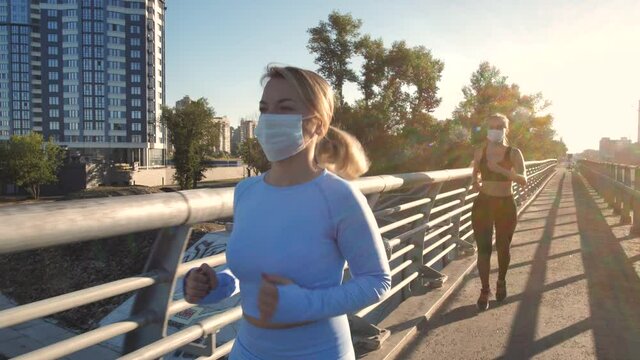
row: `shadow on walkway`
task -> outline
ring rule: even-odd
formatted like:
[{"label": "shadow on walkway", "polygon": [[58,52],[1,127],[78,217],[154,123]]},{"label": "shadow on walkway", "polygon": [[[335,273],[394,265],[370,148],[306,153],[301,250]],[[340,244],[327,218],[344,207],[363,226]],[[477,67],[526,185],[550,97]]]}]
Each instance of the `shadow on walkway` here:
[{"label": "shadow on walkway", "polygon": [[596,353],[598,358],[617,359],[640,356],[640,281],[624,251],[601,212],[595,200],[590,194],[582,177],[574,175],[573,182],[577,212],[578,226],[581,236],[582,257],[587,279],[591,312],[591,323],[595,339]]},{"label": "shadow on walkway", "polygon": [[563,192],[563,187],[566,174],[562,173],[552,206],[546,218],[545,226],[538,246],[531,262],[531,267],[530,274],[523,292],[521,301],[513,321],[507,347],[504,354],[504,358],[509,359],[521,359],[534,354],[526,353],[533,351],[537,321],[543,294],[548,259],[559,207],[562,200]]}]

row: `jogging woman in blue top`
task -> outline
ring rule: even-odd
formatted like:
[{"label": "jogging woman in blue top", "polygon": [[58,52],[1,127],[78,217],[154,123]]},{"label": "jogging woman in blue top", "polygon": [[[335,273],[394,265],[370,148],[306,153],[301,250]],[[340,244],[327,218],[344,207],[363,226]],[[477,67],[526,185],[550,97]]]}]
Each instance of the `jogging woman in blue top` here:
[{"label": "jogging woman in blue top", "polygon": [[[346,315],[383,299],[391,284],[388,262],[376,222],[364,196],[346,181],[358,177],[368,169],[368,161],[359,142],[350,135],[330,126],[334,109],[334,94],[327,82],[314,72],[292,67],[269,67],[264,77],[266,81],[260,106],[261,113],[255,134],[271,164],[271,170],[261,176],[245,179],[235,188],[234,209],[234,225],[226,254],[229,270],[216,273],[206,265],[188,274],[185,281],[185,298],[192,303],[212,303],[231,295],[240,288],[243,317],[239,332],[229,359],[355,359]],[[345,261],[349,264],[351,279],[342,284]]]}]

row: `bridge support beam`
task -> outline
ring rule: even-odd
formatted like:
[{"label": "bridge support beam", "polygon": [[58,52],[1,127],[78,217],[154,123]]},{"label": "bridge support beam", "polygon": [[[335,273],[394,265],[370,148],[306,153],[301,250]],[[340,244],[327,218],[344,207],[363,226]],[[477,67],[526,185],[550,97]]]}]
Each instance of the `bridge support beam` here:
[{"label": "bridge support beam", "polygon": [[159,231],[145,267],[145,272],[156,271],[165,275],[161,281],[149,287],[144,288],[137,293],[131,312],[131,316],[146,314],[152,314],[153,319],[150,323],[126,335],[123,350],[125,354],[150,344],[165,337],[167,329],[168,312],[172,299],[175,284],[177,267],[182,263],[181,258],[191,234],[191,226],[184,225],[165,228]]}]

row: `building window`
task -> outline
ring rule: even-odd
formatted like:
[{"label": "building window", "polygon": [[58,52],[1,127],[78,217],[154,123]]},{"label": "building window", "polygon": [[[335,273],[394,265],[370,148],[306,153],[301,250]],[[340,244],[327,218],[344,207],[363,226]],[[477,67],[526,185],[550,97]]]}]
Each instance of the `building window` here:
[{"label": "building window", "polygon": [[58,40],[58,35],[56,34],[48,34],[47,37],[48,41],[51,42],[57,42]]},{"label": "building window", "polygon": [[132,119],[141,119],[141,111],[132,111],[131,113]]},{"label": "building window", "polygon": [[52,68],[57,68],[58,66],[58,60],[56,59],[48,59],[48,66]]},{"label": "building window", "polygon": [[49,92],[58,92],[59,90],[58,84],[49,84]]},{"label": "building window", "polygon": [[69,73],[64,73],[64,79],[67,80],[78,80],[78,73],[76,72],[67,72]]},{"label": "building window", "polygon": [[141,70],[141,63],[139,62],[132,62],[131,65],[131,70]]},{"label": "building window", "polygon": [[76,97],[68,97],[64,99],[64,104],[67,105],[77,105],[78,103],[78,98]]},{"label": "building window", "polygon": [[59,110],[57,109],[49,109],[49,117],[55,118],[59,117]]},{"label": "building window", "polygon": [[131,105],[134,107],[140,107],[141,105],[141,99],[132,99],[131,101]]},{"label": "building window", "polygon": [[65,130],[79,130],[79,123],[77,122],[67,122],[69,123],[65,123],[64,126]]},{"label": "building window", "polygon": [[64,67],[73,68],[77,68],[78,66],[78,60],[65,60],[64,63]]},{"label": "building window", "polygon": [[131,26],[130,29],[130,33],[133,34],[140,34],[141,30],[140,26]]},{"label": "building window", "polygon": [[55,21],[49,21],[47,25],[47,28],[51,30],[54,30],[58,28],[58,23]]},{"label": "building window", "polygon": [[63,29],[68,30],[73,30],[77,29],[77,25],[78,23],[74,21],[70,22],[64,22],[63,25]]},{"label": "building window", "polygon": [[57,72],[49,72],[48,75],[48,79],[51,80],[59,80],[59,73]]},{"label": "building window", "polygon": [[141,93],[141,87],[132,87],[131,90],[131,94],[136,95],[140,95]]},{"label": "building window", "polygon": [[57,97],[49,97],[49,105],[59,105],[59,98]]},{"label": "building window", "polygon": [[141,129],[141,123],[132,123],[132,131],[141,131],[142,127]]},{"label": "building window", "polygon": [[132,75],[131,77],[131,81],[134,83],[140,83],[141,81],[141,76],[139,75]]},{"label": "building window", "polygon": [[49,129],[52,130],[59,130],[59,127],[60,123],[56,121],[50,121],[49,124]]},{"label": "building window", "polygon": [[63,48],[63,54],[66,55],[77,55],[78,53],[78,48],[76,47],[65,47],[67,48]]},{"label": "building window", "polygon": [[131,141],[134,143],[141,143],[142,141],[142,136],[140,135],[131,135]]},{"label": "building window", "polygon": [[63,42],[73,43],[77,43],[77,35],[73,34],[69,34],[71,35],[63,35]]},{"label": "building window", "polygon": [[68,93],[77,93],[78,91],[78,86],[76,85],[64,85],[63,90]]}]

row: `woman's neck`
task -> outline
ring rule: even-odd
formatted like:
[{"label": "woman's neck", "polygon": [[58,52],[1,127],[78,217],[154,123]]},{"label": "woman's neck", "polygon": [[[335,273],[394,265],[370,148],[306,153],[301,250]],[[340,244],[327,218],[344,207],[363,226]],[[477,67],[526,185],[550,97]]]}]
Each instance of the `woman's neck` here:
[{"label": "woman's neck", "polygon": [[499,142],[487,141],[487,146],[493,148],[501,148],[506,147],[506,144],[502,142]]},{"label": "woman's neck", "polygon": [[271,168],[265,175],[265,181],[270,184],[276,186],[292,186],[310,181],[317,177],[324,170],[315,163],[313,158],[313,154],[306,149],[287,159],[272,163]]}]

